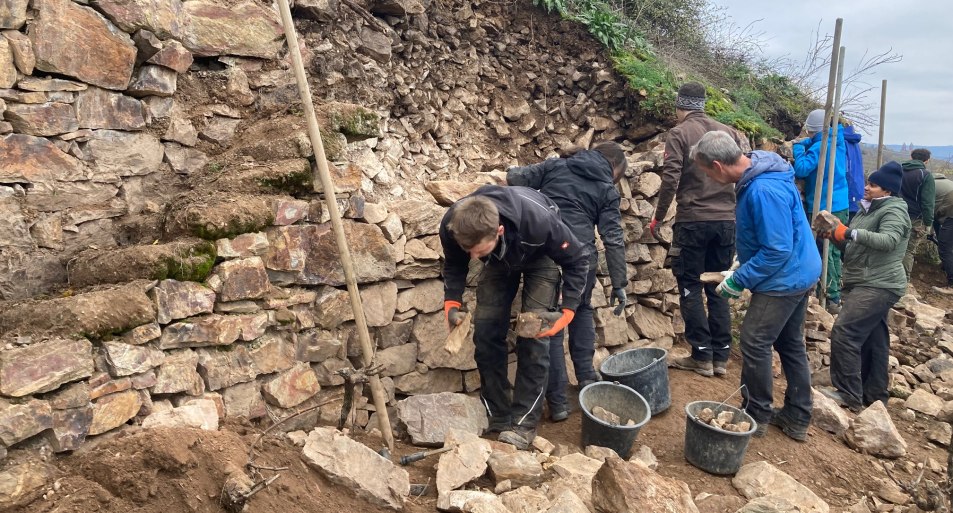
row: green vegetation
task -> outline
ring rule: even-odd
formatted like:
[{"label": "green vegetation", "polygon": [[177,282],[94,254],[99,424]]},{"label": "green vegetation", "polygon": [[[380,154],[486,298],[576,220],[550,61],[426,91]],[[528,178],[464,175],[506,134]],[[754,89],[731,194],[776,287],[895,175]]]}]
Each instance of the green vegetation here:
[{"label": "green vegetation", "polygon": [[190,281],[201,282],[208,276],[214,266],[217,255],[214,242],[202,242],[189,249],[188,254],[178,255],[165,259],[160,270],[154,278],[159,280],[168,279],[173,279],[181,281]]},{"label": "green vegetation", "polygon": [[[674,112],[674,100],[680,83],[695,80],[708,85],[709,103],[705,111],[715,119],[735,127],[755,139],[796,135],[807,112],[815,107],[814,102],[789,79],[751,59],[751,40],[737,44],[749,46],[738,48],[724,47],[714,42],[712,9],[706,0],[638,0],[614,4],[615,0],[534,0],[534,4],[549,12],[580,23],[609,51],[615,70],[626,78],[628,85],[641,96],[640,108],[644,115],[660,120],[670,120]],[[664,48],[669,55],[664,55],[659,48]]]}]

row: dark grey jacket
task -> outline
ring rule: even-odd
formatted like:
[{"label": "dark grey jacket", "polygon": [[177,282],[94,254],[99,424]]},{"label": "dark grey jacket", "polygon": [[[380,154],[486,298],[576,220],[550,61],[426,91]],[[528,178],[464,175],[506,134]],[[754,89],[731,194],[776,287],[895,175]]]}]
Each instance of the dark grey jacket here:
[{"label": "dark grey jacket", "polygon": [[587,245],[592,257],[596,257],[594,228],[597,226],[603,243],[613,288],[623,288],[627,285],[624,239],[619,208],[620,196],[613,182],[612,168],[603,155],[596,151],[584,150],[568,158],[553,158],[537,164],[509,169],[507,175],[508,185],[525,186],[538,190],[551,199],[559,208],[559,215],[580,242]]},{"label": "dark grey jacket", "polygon": [[[559,217],[558,208],[553,202],[539,192],[530,188],[484,185],[469,196],[483,196],[491,200],[497,207],[504,232],[494,251],[483,260],[489,264],[496,262],[513,271],[520,271],[530,262],[545,255],[562,268],[562,307],[575,311],[579,305],[588,274],[589,254],[588,248],[577,240]],[[443,273],[445,284],[445,300],[461,301],[469,268],[470,255],[456,242],[448,225],[456,205],[450,207],[441,222],[439,234],[445,257]]]}]

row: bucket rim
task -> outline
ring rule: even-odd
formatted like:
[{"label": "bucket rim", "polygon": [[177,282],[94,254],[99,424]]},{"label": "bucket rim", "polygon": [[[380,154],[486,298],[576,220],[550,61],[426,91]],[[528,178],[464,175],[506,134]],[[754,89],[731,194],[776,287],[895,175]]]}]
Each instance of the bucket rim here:
[{"label": "bucket rim", "polygon": [[[634,348],[619,352],[610,356],[604,360],[600,366],[600,373],[605,376],[620,377],[628,376],[639,373],[652,366],[657,364],[661,361],[667,360],[668,355],[668,351],[662,348],[649,347],[645,348]],[[649,363],[640,368],[624,372],[625,373],[616,373],[608,371],[605,369],[607,363],[616,358],[629,353],[647,350],[662,351],[662,354]]]},{"label": "bucket rim", "polygon": [[[724,434],[732,436],[743,437],[750,436],[757,430],[758,422],[749,414],[743,410],[734,406],[716,401],[699,400],[686,404],[685,410],[687,421],[694,423],[694,424],[714,431],[720,434]],[[736,432],[724,430],[715,426],[702,422],[694,415],[690,411],[690,406],[705,403],[710,404],[716,407],[728,408],[744,415],[751,421],[751,426],[749,430],[745,432]]]},{"label": "bucket rim", "polygon": [[[613,428],[629,431],[639,430],[647,424],[652,417],[651,408],[646,399],[640,394],[632,388],[618,382],[604,381],[598,381],[585,386],[579,393],[579,404],[584,416],[601,425]],[[610,386],[623,388],[636,396],[642,403],[646,412],[646,416],[641,422],[637,423],[633,426],[619,425],[614,425],[606,422],[594,416],[583,403],[582,399],[589,389],[595,387],[601,386]]]}]

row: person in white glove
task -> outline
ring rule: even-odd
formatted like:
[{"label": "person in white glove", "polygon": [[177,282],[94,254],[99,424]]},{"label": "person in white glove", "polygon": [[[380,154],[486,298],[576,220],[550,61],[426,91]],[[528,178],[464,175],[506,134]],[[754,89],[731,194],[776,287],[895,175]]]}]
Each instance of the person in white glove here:
[{"label": "person in white glove", "polygon": [[[717,132],[708,132],[691,151],[695,164],[716,182],[736,184],[736,245],[739,267],[729,272],[715,290],[720,296],[731,299],[740,297],[745,288],[753,293],[740,333],[740,342],[743,361],[741,375],[743,406],[758,424],[754,436],[765,436],[767,423],[777,425],[788,437],[804,442],[812,413],[812,396],[810,372],[804,340],[804,323],[809,293],[816,285],[821,273],[821,261],[815,246],[812,231],[793,180],[794,170],[776,153],[760,151],[744,154],[730,136]],[[772,348],[779,353],[787,384],[783,408],[772,409],[773,393]]]}]

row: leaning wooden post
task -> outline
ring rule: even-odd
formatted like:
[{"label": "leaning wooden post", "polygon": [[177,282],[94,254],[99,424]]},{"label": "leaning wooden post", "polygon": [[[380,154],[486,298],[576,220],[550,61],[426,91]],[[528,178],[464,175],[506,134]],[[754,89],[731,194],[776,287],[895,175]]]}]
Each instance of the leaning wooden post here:
[{"label": "leaning wooden post", "polygon": [[[838,65],[832,125],[833,125],[830,147],[829,165],[830,171],[827,177],[825,210],[832,213],[834,178],[836,168],[841,100],[845,47],[839,47]],[[824,239],[822,246],[822,275],[821,279],[822,291],[820,302],[822,306],[826,306],[828,283],[827,279],[829,270],[828,259],[830,252],[830,243],[829,239]]]},{"label": "leaning wooden post", "polygon": [[820,197],[822,192],[824,171],[826,166],[827,160],[828,141],[827,130],[831,122],[832,116],[834,92],[836,85],[837,62],[839,54],[843,19],[839,17],[836,21],[834,39],[832,49],[832,54],[830,71],[825,108],[825,117],[822,132],[821,145],[818,166],[816,174],[815,184],[814,199],[812,207],[811,220],[815,219],[820,209]]},{"label": "leaning wooden post", "polygon": [[882,80],[881,103],[880,108],[879,131],[879,135],[877,156],[876,165],[878,170],[883,164],[884,137],[885,115],[885,111],[887,88],[887,80]]},{"label": "leaning wooden post", "polygon": [[[317,164],[318,175],[330,216],[330,221],[340,255],[346,283],[362,350],[362,361],[366,369],[371,365],[374,353],[354,271],[352,261],[336,199],[333,182],[329,171],[321,136],[312,101],[311,91],[303,65],[288,0],[277,0],[295,75],[308,126],[309,136]],[[368,377],[373,399],[380,424],[380,430],[389,449],[394,451],[394,440],[386,404],[386,395],[378,375],[373,374]]]}]

